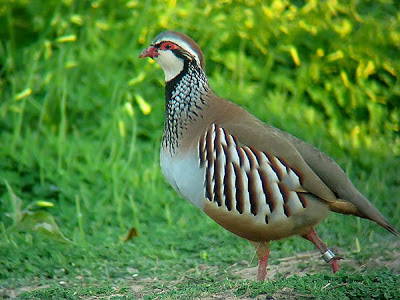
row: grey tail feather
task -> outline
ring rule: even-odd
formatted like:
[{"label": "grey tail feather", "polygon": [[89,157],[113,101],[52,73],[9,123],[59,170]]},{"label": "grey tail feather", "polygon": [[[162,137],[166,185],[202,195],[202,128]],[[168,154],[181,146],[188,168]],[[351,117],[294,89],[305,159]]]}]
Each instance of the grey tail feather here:
[{"label": "grey tail feather", "polygon": [[352,200],[356,200],[355,203],[353,202],[356,206],[361,214],[359,215],[363,218],[366,218],[371,220],[388,230],[391,233],[396,236],[400,237],[400,235],[396,228],[388,222],[388,220],[378,211],[376,207],[374,207],[372,203],[367,200],[362,194],[357,191],[359,196]]},{"label": "grey tail feather", "polygon": [[391,233],[396,236],[400,237],[399,231],[397,231],[395,227],[388,223],[384,224],[378,224],[384,227],[386,229]]},{"label": "grey tail feather", "polygon": [[400,234],[398,230],[392,225],[381,215],[379,215],[383,218],[380,218],[380,220],[376,218],[373,219],[364,215],[358,215],[362,218],[365,218],[370,220],[373,221],[387,230],[394,235],[398,237],[400,237]]},{"label": "grey tail feather", "polygon": [[394,235],[400,237],[399,231],[392,225],[388,222],[384,216],[374,208],[378,213],[373,217],[375,218],[367,217],[367,218],[375,222],[387,230]]},{"label": "grey tail feather", "polygon": [[367,200],[364,203],[364,207],[363,205],[361,212],[359,208],[359,210],[360,214],[357,216],[368,219],[372,221],[373,221],[387,230],[394,235],[400,237],[400,234],[394,226],[390,224],[386,218]]}]

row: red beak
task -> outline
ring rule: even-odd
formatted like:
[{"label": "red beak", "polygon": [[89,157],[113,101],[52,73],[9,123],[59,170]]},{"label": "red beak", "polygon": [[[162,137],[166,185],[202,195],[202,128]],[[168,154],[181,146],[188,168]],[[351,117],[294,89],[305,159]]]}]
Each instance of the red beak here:
[{"label": "red beak", "polygon": [[139,58],[148,57],[153,58],[158,56],[159,54],[156,48],[152,45],[142,51],[139,56]]}]

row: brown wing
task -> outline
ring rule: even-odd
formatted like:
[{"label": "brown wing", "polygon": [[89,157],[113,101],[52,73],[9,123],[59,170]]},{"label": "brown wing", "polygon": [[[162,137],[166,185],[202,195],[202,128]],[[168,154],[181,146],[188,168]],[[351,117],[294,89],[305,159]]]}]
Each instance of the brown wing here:
[{"label": "brown wing", "polygon": [[216,124],[211,124],[198,142],[198,151],[199,165],[205,172],[204,180],[205,196],[205,202],[204,211],[219,224],[228,230],[242,237],[255,241],[262,241],[278,239],[297,234],[304,234],[326,217],[329,212],[327,205],[320,201],[302,188],[299,177],[296,172],[287,165],[285,161],[267,152],[260,151],[255,148],[239,145],[234,136]]},{"label": "brown wing", "polygon": [[351,214],[372,220],[382,226],[395,235],[400,235],[397,231],[385,218],[354,186],[339,165],[326,155],[314,147],[304,142],[285,132],[265,124],[243,109],[236,105],[222,98],[223,106],[220,102],[217,106],[210,106],[210,111],[213,111],[214,115],[223,116],[218,118],[220,126],[224,128],[231,134],[236,137],[240,144],[255,148],[269,153],[284,160],[287,164],[292,169],[299,175],[301,184],[304,189],[318,197],[329,205],[332,211],[339,212],[345,214]]}]

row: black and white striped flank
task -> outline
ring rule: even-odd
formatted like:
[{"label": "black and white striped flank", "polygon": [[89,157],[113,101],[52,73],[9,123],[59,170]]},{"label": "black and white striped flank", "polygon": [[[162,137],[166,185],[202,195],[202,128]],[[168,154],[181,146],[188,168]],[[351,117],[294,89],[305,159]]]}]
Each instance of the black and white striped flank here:
[{"label": "black and white striped flank", "polygon": [[294,214],[298,211],[307,207],[307,202],[301,184],[301,177],[281,159],[267,152],[263,152],[248,146],[240,146],[236,139],[225,130],[216,124],[212,124],[200,139],[198,144],[199,166],[205,169],[204,185],[205,189],[205,198],[209,201],[213,202],[220,207],[224,207],[229,211],[240,213],[248,212],[254,216],[261,217],[268,224],[271,218],[287,218]]}]

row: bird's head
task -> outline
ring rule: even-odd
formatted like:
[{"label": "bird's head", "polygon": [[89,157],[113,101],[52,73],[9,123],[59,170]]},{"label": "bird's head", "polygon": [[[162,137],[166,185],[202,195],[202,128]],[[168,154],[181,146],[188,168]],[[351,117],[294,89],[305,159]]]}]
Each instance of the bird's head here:
[{"label": "bird's head", "polygon": [[145,49],[140,53],[139,58],[149,57],[155,60],[163,70],[165,74],[165,80],[167,82],[174,78],[184,70],[185,63],[193,62],[197,64],[199,68],[203,69],[205,72],[205,67],[203,55],[198,45],[188,36],[179,32],[173,31],[165,31],[157,35],[149,47]]}]

